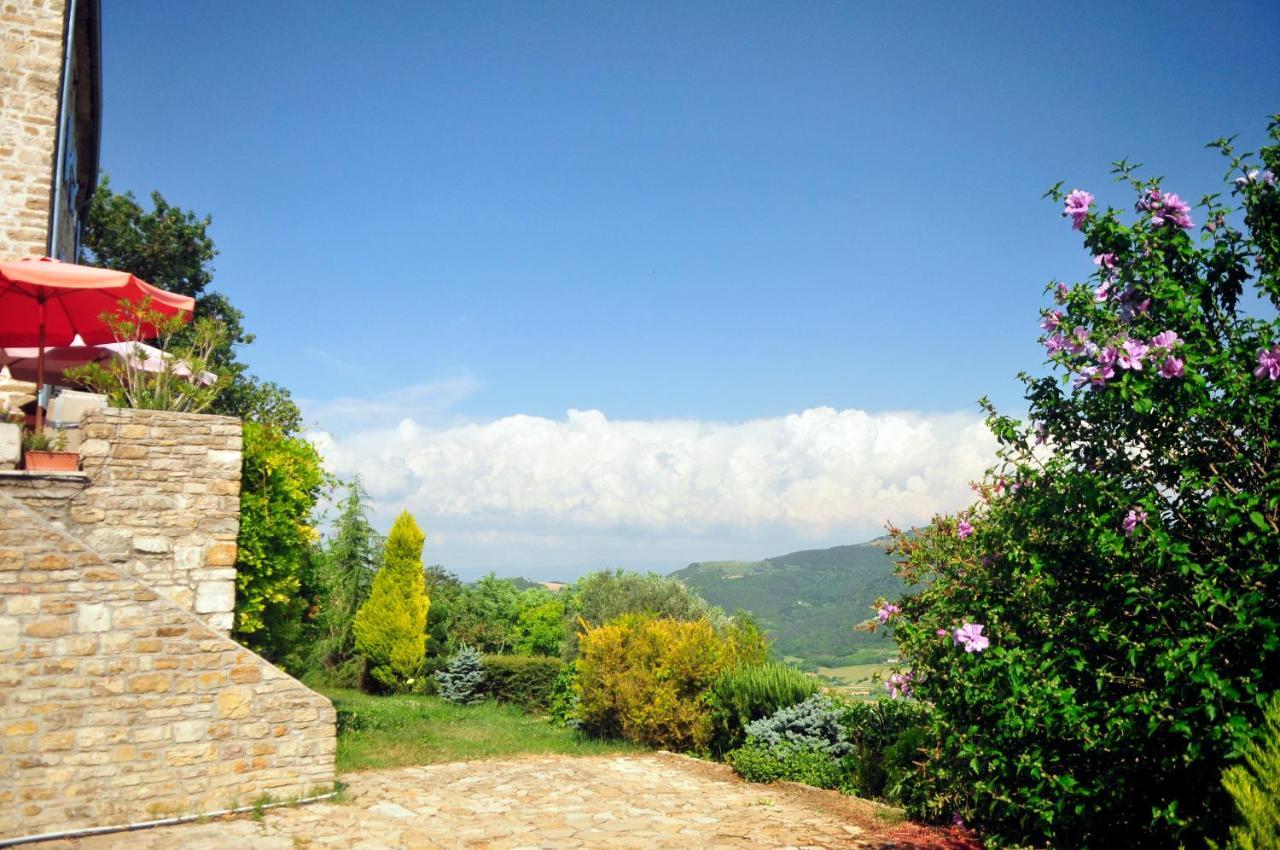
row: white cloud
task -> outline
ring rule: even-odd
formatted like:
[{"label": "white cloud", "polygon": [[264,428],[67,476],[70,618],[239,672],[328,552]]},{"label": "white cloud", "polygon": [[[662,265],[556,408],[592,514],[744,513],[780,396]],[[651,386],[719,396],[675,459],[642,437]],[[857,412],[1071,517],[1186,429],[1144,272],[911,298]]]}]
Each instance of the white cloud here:
[{"label": "white cloud", "polygon": [[[480,423],[426,428],[408,417],[392,428],[314,435],[332,471],[346,478],[358,473],[372,496],[389,511],[407,506],[435,535],[437,545],[495,565],[517,562],[576,563],[618,549],[618,557],[664,540],[706,540],[708,550],[724,550],[726,542],[748,540],[807,543],[857,542],[879,532],[887,519],[903,525],[925,521],[935,512],[956,509],[972,501],[968,486],[993,460],[994,443],[978,415],[956,413],[838,411],[823,406],[785,417],[726,423],[690,420],[612,421],[599,411],[570,410],[563,420],[517,415]],[[688,551],[678,562],[716,556],[712,551]],[[763,557],[783,552],[756,551],[744,557]]]},{"label": "white cloud", "polygon": [[474,378],[464,376],[450,379],[412,384],[378,396],[347,395],[324,400],[300,398],[298,403],[307,419],[324,423],[324,427],[340,434],[369,422],[386,421],[403,417],[434,418],[458,402],[476,392],[480,385]]}]

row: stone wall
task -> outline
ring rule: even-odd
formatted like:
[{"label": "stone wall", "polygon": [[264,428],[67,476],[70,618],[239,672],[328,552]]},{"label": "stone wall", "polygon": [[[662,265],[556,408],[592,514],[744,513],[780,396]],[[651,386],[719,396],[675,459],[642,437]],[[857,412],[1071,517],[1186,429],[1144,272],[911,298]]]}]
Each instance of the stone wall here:
[{"label": "stone wall", "polygon": [[46,254],[63,58],[65,0],[8,0],[0,4],[0,258],[9,259]]},{"label": "stone wall", "polygon": [[197,618],[16,500],[0,492],[0,839],[95,826],[109,826],[249,804],[264,793],[280,801],[330,789],[334,780],[335,720],[331,704]]},{"label": "stone wall", "polygon": [[0,478],[0,489],[24,502],[58,527],[66,529],[111,562],[123,566],[157,592],[200,616],[212,627],[227,634],[231,630],[235,596],[235,566],[238,529],[242,436],[241,421],[232,417],[102,407],[86,414],[80,424],[83,439],[79,447],[83,476],[9,477]]}]

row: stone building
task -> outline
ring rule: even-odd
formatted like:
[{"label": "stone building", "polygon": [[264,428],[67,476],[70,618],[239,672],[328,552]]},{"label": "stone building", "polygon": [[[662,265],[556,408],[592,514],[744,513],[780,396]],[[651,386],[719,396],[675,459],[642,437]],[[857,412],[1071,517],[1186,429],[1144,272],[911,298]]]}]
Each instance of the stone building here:
[{"label": "stone building", "polygon": [[[229,638],[234,608],[242,442],[240,421],[226,417],[153,411],[93,408],[79,420],[81,470],[73,473],[34,473],[0,468],[0,846],[24,838],[128,827],[168,818],[210,814],[263,801],[290,801],[330,791],[334,785],[335,717],[331,703]],[[0,259],[47,256],[74,262],[83,218],[97,181],[100,111],[99,0],[3,0],[0,4]],[[0,439],[16,435],[18,425],[0,424]]]},{"label": "stone building", "polygon": [[30,256],[49,256],[72,262],[77,254],[80,224],[96,185],[101,121],[100,6],[98,0],[6,0],[0,4],[0,257],[7,260]]}]

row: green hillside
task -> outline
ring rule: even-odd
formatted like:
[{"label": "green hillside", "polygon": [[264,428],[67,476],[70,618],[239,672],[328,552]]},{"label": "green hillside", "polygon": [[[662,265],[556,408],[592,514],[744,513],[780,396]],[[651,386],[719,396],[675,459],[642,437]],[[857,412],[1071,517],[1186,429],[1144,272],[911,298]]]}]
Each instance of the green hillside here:
[{"label": "green hillside", "polygon": [[871,606],[878,597],[894,597],[904,589],[882,539],[861,544],[797,552],[756,562],[696,562],[672,574],[712,603],[729,611],[749,610],[769,632],[778,655],[800,658],[814,665],[839,666],[843,664],[880,661],[895,654],[893,642],[883,633],[874,635],[854,630],[854,626],[872,615]]}]

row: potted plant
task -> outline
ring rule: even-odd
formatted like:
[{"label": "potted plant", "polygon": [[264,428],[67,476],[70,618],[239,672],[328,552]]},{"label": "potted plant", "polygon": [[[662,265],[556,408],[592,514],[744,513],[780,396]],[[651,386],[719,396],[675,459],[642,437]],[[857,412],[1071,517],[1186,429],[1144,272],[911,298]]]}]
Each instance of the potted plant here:
[{"label": "potted plant", "polygon": [[65,451],[66,435],[60,432],[51,436],[47,433],[26,432],[23,436],[24,468],[30,471],[77,471],[79,462],[79,453]]}]

